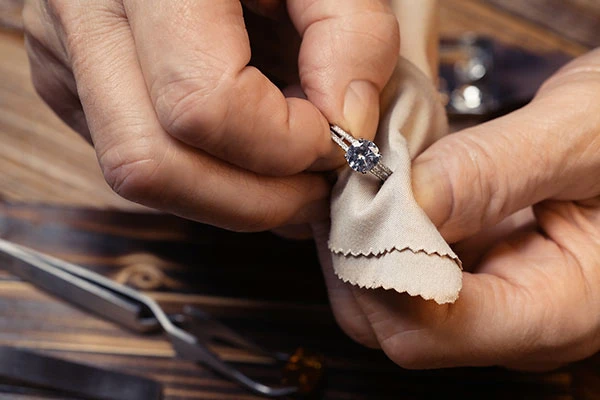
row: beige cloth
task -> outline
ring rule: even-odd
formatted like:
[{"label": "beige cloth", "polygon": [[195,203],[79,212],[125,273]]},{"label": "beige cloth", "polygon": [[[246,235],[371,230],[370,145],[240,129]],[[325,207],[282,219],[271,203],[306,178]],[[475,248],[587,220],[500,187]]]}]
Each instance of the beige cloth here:
[{"label": "beige cloth", "polygon": [[434,141],[446,133],[448,128],[444,110],[439,100],[438,94],[431,82],[421,71],[405,59],[401,59],[382,96],[382,116],[375,141],[378,145],[383,156],[383,162],[394,171],[390,178],[383,184],[371,174],[363,175],[344,168],[332,193],[331,216],[331,228],[328,246],[332,254],[334,271],[342,280],[361,287],[391,289],[443,303],[453,302],[457,299],[462,283],[461,263],[415,200],[412,192],[411,177],[411,160]]}]

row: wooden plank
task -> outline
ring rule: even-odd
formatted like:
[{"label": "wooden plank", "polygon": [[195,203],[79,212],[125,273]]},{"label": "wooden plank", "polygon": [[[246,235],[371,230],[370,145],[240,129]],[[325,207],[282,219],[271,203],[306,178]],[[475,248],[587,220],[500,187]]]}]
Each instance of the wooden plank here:
[{"label": "wooden plank", "polygon": [[[79,264],[147,292],[169,312],[177,312],[187,303],[207,311],[248,337],[274,350],[288,351],[301,344],[323,352],[330,367],[326,399],[384,399],[437,397],[494,398],[568,399],[583,393],[589,398],[600,397],[600,357],[594,357],[552,373],[528,374],[493,368],[475,368],[434,371],[405,371],[394,365],[381,352],[365,349],[350,341],[335,324],[327,303],[321,274],[310,244],[283,241],[269,234],[233,234],[169,216],[152,213],[113,194],[104,182],[92,148],[61,122],[36,95],[31,83],[21,35],[0,31],[0,198],[30,203],[26,205],[0,203],[0,235]],[[0,270],[0,344],[18,345],[70,359],[155,377],[166,385],[166,399],[258,399],[199,365],[173,359],[171,346],[160,336],[139,336],[57,300]],[[564,36],[546,22],[521,16],[499,3],[517,6],[518,1],[440,0],[442,35],[456,36],[468,31],[491,35],[499,40],[537,52],[560,50],[574,56],[589,48],[579,37]],[[228,361],[242,361],[241,367],[250,374],[275,381],[279,373],[262,358],[218,345],[214,350]],[[9,19],[18,28],[20,0],[0,0],[0,24]],[[40,397],[5,392],[0,384],[0,399],[35,399]],[[101,209],[135,209],[137,214],[97,211]],[[36,206],[31,203],[54,204],[58,207]],[[78,206],[86,209],[64,208],[60,205]],[[11,2],[11,14],[3,12]]]},{"label": "wooden plank", "polygon": [[[558,371],[542,374],[519,373],[493,368],[456,369],[435,371],[405,371],[395,365],[380,352],[363,348],[354,343],[337,328],[323,294],[324,287],[317,264],[302,262],[302,269],[291,265],[301,254],[295,242],[281,242],[279,246],[283,259],[289,260],[288,265],[274,264],[264,255],[264,270],[254,269],[240,280],[259,290],[238,287],[234,292],[226,289],[241,271],[235,263],[225,262],[218,267],[224,271],[211,277],[210,288],[201,285],[181,291],[162,284],[147,292],[169,312],[178,312],[186,304],[203,309],[252,340],[274,351],[289,351],[300,345],[324,353],[328,367],[327,399],[396,399],[399,393],[408,399],[436,396],[449,392],[465,397],[502,398],[509,395],[543,399],[568,398],[577,388],[578,377],[585,372],[597,375],[597,370],[576,364]],[[79,361],[156,378],[166,385],[166,399],[225,398],[256,398],[201,366],[172,358],[173,350],[161,335],[137,335],[62,302],[13,277],[5,275],[0,280],[0,344],[24,347]],[[57,207],[3,204],[0,208],[0,235],[41,250],[53,252],[69,260],[81,253],[73,239],[92,234],[94,246],[87,247],[89,267],[110,277],[119,276],[115,272],[128,266],[113,260],[131,251],[154,260],[168,260],[154,266],[169,278],[193,281],[200,266],[191,262],[194,258],[181,257],[182,243],[197,249],[208,236],[231,245],[241,241],[257,246],[270,246],[271,241],[262,234],[236,234],[158,214],[136,215],[129,221],[123,212],[64,209]],[[219,345],[212,349],[228,362],[234,362],[251,375],[275,381],[280,372],[263,357]],[[136,222],[156,233],[156,237],[138,237]],[[275,277],[284,290],[263,277],[276,274],[278,269],[286,273]],[[585,389],[600,394],[599,385],[587,384]],[[294,282],[302,282],[299,291],[288,287]],[[51,227],[55,235],[40,234]],[[129,225],[130,230],[119,230],[119,224]],[[178,231],[169,235],[162,234],[165,230]],[[102,220],[112,229],[102,229]],[[191,235],[182,242],[180,236]],[[126,245],[112,246],[113,242]],[[591,358],[587,363],[598,363]],[[180,266],[173,270],[174,262]]]},{"label": "wooden plank", "polygon": [[[504,43],[538,53],[554,51],[560,51],[575,56],[587,51],[589,47],[561,35],[536,23],[502,11],[486,0],[439,0],[440,8],[440,36],[445,37],[455,37],[468,32],[472,32],[491,37]],[[521,3],[530,3],[528,0]]]},{"label": "wooden plank", "polygon": [[600,2],[596,0],[524,0],[486,0],[490,3],[499,8],[517,16],[536,23],[547,29],[591,48],[600,46]]}]

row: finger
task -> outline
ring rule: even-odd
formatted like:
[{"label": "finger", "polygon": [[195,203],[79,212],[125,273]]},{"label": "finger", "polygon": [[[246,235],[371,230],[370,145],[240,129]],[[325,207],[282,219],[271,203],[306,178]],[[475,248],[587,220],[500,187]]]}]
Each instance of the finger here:
[{"label": "finger", "polygon": [[315,223],[311,225],[313,236],[317,247],[319,259],[324,276],[327,288],[329,301],[331,305],[334,316],[341,329],[351,338],[355,341],[367,347],[374,348],[379,348],[377,338],[366,317],[360,307],[355,297],[355,293],[352,286],[344,282],[336,276],[333,268],[331,254],[327,246],[330,228],[328,221]]},{"label": "finger", "polygon": [[[484,227],[493,225],[516,211],[546,199],[577,200],[592,197],[600,193],[600,182],[595,178],[600,168],[600,113],[595,112],[600,106],[597,93],[600,88],[600,79],[587,73],[571,74],[557,84],[546,86],[531,104],[506,116],[443,138],[419,156],[413,164],[413,186],[416,198],[447,240],[453,242],[474,234]],[[593,59],[600,57],[600,51],[588,56]],[[560,74],[568,74],[568,67]]]},{"label": "finger", "polygon": [[76,86],[74,78],[70,70],[58,59],[36,38],[30,35],[26,35],[25,39],[25,43],[28,54],[30,69],[32,78],[32,82],[37,93],[62,120],[85,139],[91,143],[91,138],[83,110],[76,93]]},{"label": "finger", "polygon": [[356,136],[373,139],[379,118],[379,94],[390,77],[398,59],[399,49],[399,34],[398,23],[390,8],[388,0],[291,0],[287,3],[291,19],[303,37],[299,58],[299,69],[302,86],[309,100],[319,108],[330,121],[343,127]]},{"label": "finger", "polygon": [[594,207],[581,207],[572,202],[553,201],[540,203],[534,207],[539,225],[512,236],[493,247],[481,262],[476,274],[464,273],[462,290],[456,303],[442,306],[417,298],[386,291],[375,292],[367,291],[357,300],[376,333],[383,350],[399,365],[410,368],[431,368],[456,366],[503,365],[521,369],[545,369],[586,357],[598,350],[597,333],[598,319],[587,310],[594,310],[598,300],[594,286],[598,283],[599,232],[594,222],[599,210]]},{"label": "finger", "polygon": [[[381,347],[388,357],[404,368],[417,369],[499,365],[528,368],[535,364],[539,368],[550,368],[558,363],[571,361],[588,356],[591,348],[580,339],[588,337],[595,328],[594,322],[582,318],[581,305],[587,304],[585,290],[575,292],[559,291],[549,294],[549,289],[535,293],[503,277],[485,273],[475,274],[465,273],[460,297],[455,304],[442,306],[417,298],[388,291],[375,293],[363,293],[358,301],[375,332]],[[577,275],[577,268],[565,268],[564,263],[553,271],[558,271],[561,278],[572,279]],[[528,270],[531,264],[523,257],[519,266],[522,275],[539,274],[539,271]],[[504,265],[496,269],[506,269],[507,262],[514,263],[515,258],[499,256],[496,261]]]},{"label": "finger", "polygon": [[255,68],[247,65],[250,59],[250,49],[239,0],[179,2],[162,0],[153,2],[125,1],[127,15],[132,27],[138,56],[159,121],[166,131],[182,141],[238,166],[260,173],[272,175],[289,175],[306,169],[318,158],[326,155],[333,150],[327,122],[317,108],[306,100],[284,97],[280,90]]},{"label": "finger", "polygon": [[77,96],[76,83],[71,71],[68,67],[68,59],[60,38],[56,31],[55,27],[49,19],[49,13],[46,2],[27,2],[23,11],[23,17],[25,29],[25,44],[28,55],[32,82],[38,94],[63,121],[89,141],[91,140],[81,105]]},{"label": "finger", "polygon": [[79,91],[99,160],[106,178],[116,192],[131,200],[200,221],[236,230],[261,230],[280,225],[284,222],[297,223],[308,220],[323,206],[326,215],[326,200],[329,189],[327,183],[319,175],[305,174],[279,179],[259,176],[215,159],[174,139],[162,129],[149,98],[134,48],[134,43],[125,15],[117,10],[106,10],[106,2],[86,2],[84,8],[68,1],[69,11],[75,15],[64,28],[69,33],[76,32],[69,44]]},{"label": "finger", "polygon": [[484,229],[476,235],[472,236],[453,244],[452,249],[458,256],[462,263],[463,271],[478,272],[477,268],[480,264],[482,258],[498,243],[504,241],[511,236],[520,232],[533,230],[536,225],[535,218],[531,206],[513,214],[506,218],[496,225]]},{"label": "finger", "polygon": [[[382,349],[388,357],[404,368],[418,369],[501,364],[500,355],[513,352],[510,346],[521,341],[515,337],[518,333],[516,328],[507,324],[515,324],[515,319],[503,320],[508,294],[505,287],[497,278],[490,275],[472,275],[465,273],[460,297],[454,305],[438,305],[418,298],[392,292],[365,293],[359,299],[359,303],[374,329]],[[536,321],[527,321],[532,325]]]}]

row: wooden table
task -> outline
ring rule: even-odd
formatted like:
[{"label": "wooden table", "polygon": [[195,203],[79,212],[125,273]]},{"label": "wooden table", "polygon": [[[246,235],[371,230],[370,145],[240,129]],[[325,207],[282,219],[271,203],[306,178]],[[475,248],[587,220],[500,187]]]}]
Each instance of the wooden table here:
[{"label": "wooden table", "polygon": [[[11,30],[0,31],[0,228],[0,235],[86,266],[149,293],[170,311],[189,303],[211,312],[258,342],[276,350],[288,350],[297,344],[312,347],[324,353],[330,368],[326,399],[418,398],[456,393],[465,398],[596,398],[600,396],[599,358],[595,357],[546,374],[517,373],[494,368],[475,368],[410,373],[395,366],[378,352],[363,349],[347,340],[336,326],[328,308],[319,269],[310,243],[288,243],[269,234],[244,235],[229,233],[148,211],[113,194],[104,182],[91,148],[54,116],[38,98],[31,85],[18,19],[0,11]],[[200,366],[172,359],[173,350],[161,336],[141,337],[71,307],[0,271],[0,344],[36,349],[69,359],[145,374],[165,383],[167,399],[252,399],[257,398]],[[600,8],[595,0],[558,1],[446,0],[441,1],[441,33],[447,38],[469,31],[488,34],[505,43],[540,52],[560,50],[573,57],[600,43]],[[216,351],[227,360],[242,362],[245,369],[267,379],[278,375],[261,359],[239,351],[216,347]],[[35,397],[3,393],[0,385],[0,399],[31,399]],[[249,256],[238,257],[244,249]],[[583,21],[573,28],[573,21]]]}]

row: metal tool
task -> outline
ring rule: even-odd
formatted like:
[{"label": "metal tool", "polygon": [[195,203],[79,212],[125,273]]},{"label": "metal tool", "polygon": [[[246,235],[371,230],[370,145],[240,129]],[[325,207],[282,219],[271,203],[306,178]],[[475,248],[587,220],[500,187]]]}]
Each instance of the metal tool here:
[{"label": "metal tool", "polygon": [[[0,239],[0,267],[48,292],[82,308],[137,332],[144,333],[164,331],[171,342],[177,357],[204,365],[241,385],[254,393],[270,397],[279,397],[306,393],[315,389],[317,385],[296,385],[272,386],[256,381],[224,361],[207,346],[209,340],[216,339],[260,355],[269,357],[278,362],[289,362],[290,355],[283,353],[270,353],[213,319],[206,313],[188,306],[183,314],[167,315],[158,304],[150,297],[81,267],[16,244]],[[186,324],[194,327],[189,331],[181,327]]]},{"label": "metal tool", "polygon": [[39,394],[45,398],[44,394],[66,396],[70,398],[74,396],[92,400],[159,400],[163,398],[163,389],[160,383],[152,379],[121,372],[61,359],[34,351],[4,346],[0,346],[0,392],[10,390],[10,393],[21,392],[28,394]]},{"label": "metal tool", "polygon": [[494,118],[523,106],[531,100],[542,83],[570,59],[568,55],[558,52],[535,54],[510,45],[503,44],[489,37],[470,33],[455,38],[442,40],[440,44],[440,89],[447,99],[446,109],[451,118],[474,116],[485,119]]}]

